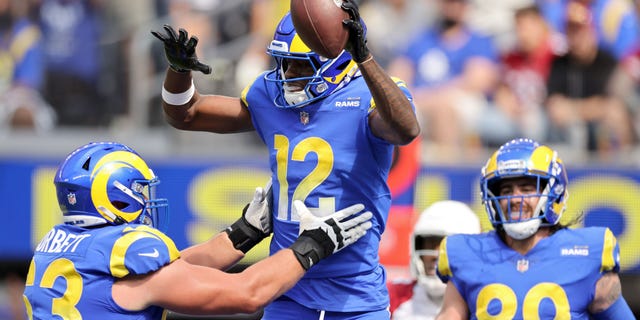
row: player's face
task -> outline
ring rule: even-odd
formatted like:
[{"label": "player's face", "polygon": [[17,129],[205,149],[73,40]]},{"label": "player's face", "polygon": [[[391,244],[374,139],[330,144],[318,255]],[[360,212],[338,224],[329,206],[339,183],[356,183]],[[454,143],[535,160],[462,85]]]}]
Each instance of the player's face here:
[{"label": "player's face", "polygon": [[[433,237],[421,237],[419,243],[419,250],[435,250],[439,250],[439,246],[442,239],[442,237],[431,236]],[[420,257],[424,265],[424,268],[426,275],[435,275],[436,266],[437,262],[437,254],[432,255],[421,255]]]},{"label": "player's face", "polygon": [[[502,181],[499,190],[499,195],[502,196],[512,196],[511,197],[500,199],[500,205],[504,213],[509,212],[511,221],[512,220],[530,219],[533,215],[533,211],[539,200],[539,196],[533,196],[538,193],[536,179],[527,177],[508,179]],[[522,212],[522,216],[520,216],[521,210]]]},{"label": "player's face", "polygon": [[[285,79],[290,79],[302,77],[308,77],[313,75],[315,71],[311,64],[307,60],[289,59],[285,59],[283,68],[284,68]],[[301,80],[299,81],[292,81],[288,83],[289,88],[294,87],[297,89],[291,91],[303,90],[308,80]]]}]

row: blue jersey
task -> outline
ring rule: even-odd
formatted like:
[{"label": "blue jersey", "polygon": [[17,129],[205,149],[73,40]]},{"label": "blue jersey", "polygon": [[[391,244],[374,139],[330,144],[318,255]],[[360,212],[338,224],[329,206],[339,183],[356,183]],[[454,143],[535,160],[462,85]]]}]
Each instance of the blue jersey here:
[{"label": "blue jersey", "polygon": [[131,275],[146,274],[157,270],[179,257],[179,252],[172,240],[161,232],[148,226],[129,224],[90,229],[61,224],[54,227],[38,245],[30,265],[24,293],[27,311],[30,319],[162,319],[166,316],[163,308],[153,306],[141,311],[135,312],[128,311],[118,306],[112,298],[112,286],[116,279]]},{"label": "blue jersey", "polygon": [[499,237],[495,231],[477,235],[455,235],[447,237],[442,243],[437,271],[443,281],[451,280],[467,303],[470,313],[470,319],[529,319],[589,319],[588,308],[595,295],[596,283],[604,273],[619,270],[619,248],[615,237],[608,228],[596,227],[590,227],[579,229],[561,229],[549,237],[543,239],[526,254],[522,255],[508,247]]},{"label": "blue jersey", "polygon": [[[355,77],[348,85],[325,98],[300,108],[277,108],[273,102],[278,93],[275,83],[265,81],[262,75],[242,92],[242,99],[250,111],[254,127],[268,148],[273,183],[274,207],[274,220],[271,253],[290,246],[297,238],[299,230],[299,215],[292,213],[292,201],[301,199],[316,216],[324,216],[357,203],[363,203],[366,210],[373,212],[373,228],[355,244],[321,261],[309,270],[302,280],[285,295],[307,307],[331,311],[358,311],[382,309],[389,303],[385,282],[386,275],[378,259],[378,252],[381,235],[384,230],[391,202],[390,190],[386,182],[392,159],[393,145],[374,136],[369,127],[368,116],[375,107],[371,94],[362,77]],[[410,94],[403,82],[398,79],[397,83],[410,100]]]}]

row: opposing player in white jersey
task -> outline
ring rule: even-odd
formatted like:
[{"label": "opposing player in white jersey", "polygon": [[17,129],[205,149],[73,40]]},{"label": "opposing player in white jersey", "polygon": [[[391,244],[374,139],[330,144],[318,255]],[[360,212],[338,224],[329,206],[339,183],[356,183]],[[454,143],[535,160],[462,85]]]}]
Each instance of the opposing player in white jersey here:
[{"label": "opposing player in white jersey", "polygon": [[411,279],[395,279],[388,283],[391,303],[390,308],[393,320],[433,320],[441,307],[446,286],[436,275],[436,263],[440,243],[443,237],[454,234],[476,234],[481,232],[480,222],[475,213],[464,202],[449,200],[435,202],[422,212],[415,225],[410,240],[410,263]]}]

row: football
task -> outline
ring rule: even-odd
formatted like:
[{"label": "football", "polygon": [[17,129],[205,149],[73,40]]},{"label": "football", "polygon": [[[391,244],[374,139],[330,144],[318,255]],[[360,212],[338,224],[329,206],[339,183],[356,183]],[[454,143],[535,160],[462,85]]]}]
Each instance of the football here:
[{"label": "football", "polygon": [[291,0],[290,6],[291,18],[297,33],[306,45],[313,51],[318,54],[327,58],[335,58],[343,51],[348,39],[348,29],[344,27],[342,21],[349,18],[349,14],[341,8],[342,0]]}]

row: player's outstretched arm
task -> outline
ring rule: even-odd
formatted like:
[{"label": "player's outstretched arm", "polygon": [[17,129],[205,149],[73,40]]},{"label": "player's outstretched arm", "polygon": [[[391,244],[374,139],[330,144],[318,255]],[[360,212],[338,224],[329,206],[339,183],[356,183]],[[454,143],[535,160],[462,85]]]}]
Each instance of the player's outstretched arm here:
[{"label": "player's outstretched arm", "polygon": [[211,67],[201,62],[196,55],[198,40],[196,36],[190,36],[186,30],[179,29],[178,34],[170,25],[164,25],[164,31],[151,31],[152,35],[163,43],[166,58],[169,63],[162,88],[162,105],[166,120],[169,124],[177,129],[195,131],[206,131],[218,133],[226,133],[243,132],[253,130],[253,126],[248,110],[242,104],[240,98],[215,95],[201,95],[194,85],[191,71],[199,71],[205,74],[211,74]]},{"label": "player's outstretched arm", "polygon": [[[281,250],[275,254],[254,264],[240,273],[226,273],[220,270],[191,264],[183,259],[179,259],[151,274],[139,276],[130,276],[115,283],[112,290],[113,298],[120,306],[129,310],[141,310],[151,305],[161,306],[176,312],[188,314],[211,314],[254,313],[288,290],[302,277],[308,268],[330,255],[343,249],[365,235],[371,227],[371,212],[362,212],[364,206],[359,204],[346,208],[326,217],[314,217],[300,200],[293,204],[301,217],[299,238],[290,248]],[[242,255],[242,251],[236,250],[237,254]],[[226,245],[224,251],[230,246]]]},{"label": "player's outstretched arm", "polygon": [[371,92],[377,108],[370,114],[370,125],[374,135],[397,145],[404,145],[409,143],[420,134],[420,129],[416,115],[408,98],[395,82],[376,61],[370,53],[368,49],[363,23],[360,17],[358,6],[353,0],[344,0],[341,7],[350,14],[350,19],[342,21],[349,30],[349,37],[346,48],[358,64],[360,70]]}]

